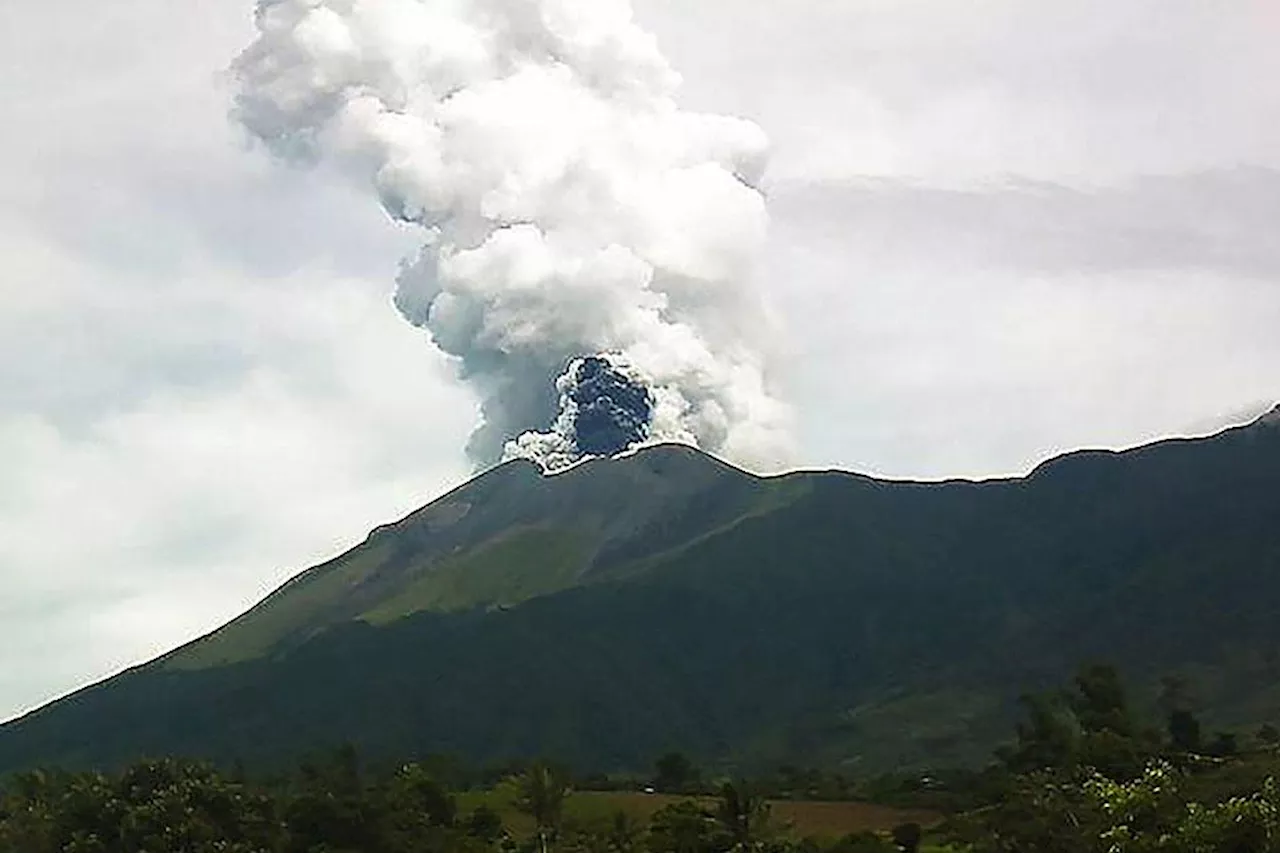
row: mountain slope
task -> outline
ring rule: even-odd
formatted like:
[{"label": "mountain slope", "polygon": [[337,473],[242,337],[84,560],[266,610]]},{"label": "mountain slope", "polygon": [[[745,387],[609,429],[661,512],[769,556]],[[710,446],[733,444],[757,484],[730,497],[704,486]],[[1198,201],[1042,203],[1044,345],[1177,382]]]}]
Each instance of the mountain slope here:
[{"label": "mountain slope", "polygon": [[1071,453],[1018,480],[924,484],[887,482],[831,471],[758,479],[685,448],[664,447],[545,478],[519,463],[494,470],[396,524],[377,530],[361,547],[295,579],[242,618],[184,649],[0,727],[0,770],[37,763],[112,764],[146,753],[176,752],[271,762],[322,743],[351,739],[377,755],[451,751],[477,761],[548,753],[590,768],[643,767],[664,749],[681,748],[710,761],[749,763],[785,760],[867,769],[980,760],[1007,726],[1013,698],[1028,686],[1057,680],[1083,659],[1111,659],[1142,682],[1175,670],[1188,673],[1222,725],[1280,718],[1280,429],[1262,422],[1205,439],[1169,441],[1122,453]]},{"label": "mountain slope", "polygon": [[396,523],[375,529],[362,545],[291,580],[244,616],[168,658],[167,667],[193,669],[253,659],[272,650],[299,644],[327,628],[355,619],[382,625],[421,611],[451,612],[477,607],[506,607],[625,571],[629,564],[681,545],[771,505],[786,492],[687,447],[663,446],[618,464],[598,459],[553,478],[543,477],[532,463],[519,461],[495,468]]}]

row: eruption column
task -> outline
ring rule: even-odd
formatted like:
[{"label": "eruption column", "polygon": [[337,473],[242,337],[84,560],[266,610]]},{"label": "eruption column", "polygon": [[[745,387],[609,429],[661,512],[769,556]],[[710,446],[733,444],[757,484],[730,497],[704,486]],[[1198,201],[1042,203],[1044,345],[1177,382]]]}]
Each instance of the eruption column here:
[{"label": "eruption column", "polygon": [[679,81],[648,34],[633,23],[628,0],[259,0],[256,13],[257,39],[235,60],[235,118],[278,156],[296,162],[332,161],[369,186],[390,216],[424,229],[424,248],[402,266],[394,304],[457,361],[459,374],[481,399],[483,420],[467,447],[477,465],[524,455],[555,471],[585,455],[608,455],[643,442],[682,441],[756,467],[781,463],[787,448],[786,410],[766,387],[768,316],[748,278],[768,225],[759,182],[768,144],[758,127],[742,119],[682,112],[674,99]]}]

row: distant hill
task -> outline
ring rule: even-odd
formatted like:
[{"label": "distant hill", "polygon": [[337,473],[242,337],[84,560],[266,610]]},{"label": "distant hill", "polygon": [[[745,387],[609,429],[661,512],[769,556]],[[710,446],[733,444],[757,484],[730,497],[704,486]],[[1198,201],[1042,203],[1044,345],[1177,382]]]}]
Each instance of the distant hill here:
[{"label": "distant hill", "polygon": [[545,477],[527,462],[499,466],[396,523],[378,528],[357,548],[293,579],[244,615],[203,639],[0,727],[0,771],[39,764],[114,765],[145,754],[174,753],[269,763],[323,745],[352,741],[374,755],[453,753],[474,762],[550,754],[586,769],[642,768],[667,749],[681,749],[716,765],[815,764],[856,772],[981,761],[1007,730],[1015,699],[1024,688],[1055,682],[1085,659],[1114,661],[1140,686],[1177,671],[1187,677],[1217,726],[1280,721],[1280,432],[1274,415],[1209,438],[1166,441],[1122,453],[1086,451],[1051,460],[1023,479],[934,483],[887,482],[843,472],[805,472],[758,478],[689,448],[666,445]]}]

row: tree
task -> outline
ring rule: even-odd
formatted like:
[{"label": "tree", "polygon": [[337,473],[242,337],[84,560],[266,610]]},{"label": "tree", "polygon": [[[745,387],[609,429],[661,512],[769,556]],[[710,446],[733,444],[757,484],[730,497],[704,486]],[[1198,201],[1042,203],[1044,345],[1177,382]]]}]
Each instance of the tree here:
[{"label": "tree", "polygon": [[1171,744],[1173,748],[1181,752],[1190,753],[1198,752],[1201,747],[1201,726],[1198,720],[1189,710],[1174,710],[1169,714],[1168,729]]},{"label": "tree", "polygon": [[1167,764],[1157,763],[1150,766],[1140,778],[1128,783],[1117,783],[1098,777],[1086,784],[1085,789],[1107,817],[1109,826],[1098,835],[1107,850],[1117,853],[1147,853],[1151,851],[1209,851],[1225,853],[1270,853],[1280,848],[1280,789],[1271,778],[1265,779],[1260,790],[1208,806],[1186,800],[1180,789],[1182,778]]},{"label": "tree", "polygon": [[112,853],[119,851],[184,851],[188,853],[242,853],[280,849],[280,829],[273,802],[264,793],[224,778],[206,765],[168,759],[138,763],[113,778],[99,773],[29,773],[13,779],[0,799],[0,851],[19,853]]},{"label": "tree", "polygon": [[698,772],[689,758],[681,752],[672,751],[665,754],[655,762],[655,774],[654,785],[659,791],[668,792],[684,792],[697,780]]},{"label": "tree", "polygon": [[684,800],[664,807],[654,814],[650,822],[647,847],[653,853],[722,853],[728,844],[718,828],[715,818],[694,800]]},{"label": "tree", "polygon": [[955,819],[949,825],[949,835],[957,847],[979,853],[1098,853],[1097,838],[1106,825],[1099,806],[1086,796],[1081,784],[1085,778],[1079,771],[1038,770],[1012,777],[1002,795],[991,805]]},{"label": "tree", "polygon": [[1272,853],[1280,848],[1280,789],[1273,778],[1267,778],[1258,792],[1242,797],[1234,797],[1213,806],[1206,807],[1193,803],[1189,804],[1187,813],[1177,828],[1175,849],[1225,851],[1229,853]]},{"label": "tree", "polygon": [[915,853],[919,850],[923,835],[922,827],[918,823],[911,822],[897,825],[892,831],[892,837],[894,842],[903,853]]},{"label": "tree", "polygon": [[537,762],[519,779],[519,791],[516,806],[534,819],[539,850],[543,853],[547,853],[549,841],[554,837],[562,822],[564,804],[569,792],[569,785],[563,774],[545,762]]},{"label": "tree", "polygon": [[503,835],[505,831],[501,817],[494,809],[481,803],[471,814],[466,822],[466,829],[469,834],[491,844],[496,843]]},{"label": "tree", "polygon": [[455,798],[439,783],[427,769],[415,763],[402,765],[371,794],[381,816],[383,839],[392,851],[418,851],[424,846],[435,848],[445,847],[445,840],[466,833],[468,826],[457,830],[457,807]]},{"label": "tree", "polygon": [[1140,773],[1151,755],[1159,748],[1160,736],[1157,731],[1141,731],[1129,706],[1125,688],[1115,667],[1108,664],[1091,664],[1081,668],[1074,679],[1074,692],[1068,695],[1068,703],[1079,725],[1081,734],[1077,763],[1096,769],[1113,778],[1131,779]]},{"label": "tree", "polygon": [[742,782],[723,784],[715,812],[715,818],[728,836],[733,850],[739,853],[747,853],[758,848],[767,837],[770,829],[770,807],[766,800]]},{"label": "tree", "polygon": [[56,812],[62,781],[43,771],[30,771],[16,776],[9,780],[0,803],[0,850],[29,851],[40,853],[58,850],[59,844],[56,835]]},{"label": "tree", "polygon": [[391,779],[386,796],[393,806],[420,814],[429,826],[452,827],[457,817],[457,804],[455,798],[424,768],[416,764],[408,764],[401,767]]},{"label": "tree", "polygon": [[1023,694],[1019,699],[1027,719],[1017,724],[1017,746],[1004,758],[1012,769],[1021,771],[1045,768],[1070,766],[1078,749],[1079,729],[1069,710],[1057,695],[1045,693]]},{"label": "tree", "polygon": [[1219,757],[1229,757],[1238,754],[1239,750],[1237,734],[1229,732],[1218,732],[1215,736],[1214,741],[1208,745],[1208,752],[1212,755]]},{"label": "tree", "polygon": [[640,836],[640,829],[635,820],[624,811],[618,810],[614,813],[608,836],[609,849],[615,853],[632,853],[637,849]]},{"label": "tree", "polygon": [[384,843],[385,823],[381,808],[384,804],[375,802],[369,795],[361,770],[359,757],[354,747],[348,744],[337,750],[303,762],[300,766],[296,789],[286,801],[284,808],[284,821],[288,829],[290,853],[309,853],[315,848],[339,850],[378,850]]},{"label": "tree", "polygon": [[1176,710],[1193,710],[1196,705],[1193,688],[1188,678],[1178,674],[1170,674],[1162,677],[1158,705],[1166,715]]},{"label": "tree", "polygon": [[1261,726],[1256,735],[1258,740],[1262,743],[1270,746],[1280,743],[1280,730],[1275,726],[1268,723]]},{"label": "tree", "polygon": [[1092,664],[1081,668],[1075,678],[1076,693],[1071,696],[1070,703],[1082,730],[1089,735],[1109,731],[1124,737],[1133,737],[1136,733],[1136,727],[1127,702],[1126,692],[1116,668],[1108,664]]}]

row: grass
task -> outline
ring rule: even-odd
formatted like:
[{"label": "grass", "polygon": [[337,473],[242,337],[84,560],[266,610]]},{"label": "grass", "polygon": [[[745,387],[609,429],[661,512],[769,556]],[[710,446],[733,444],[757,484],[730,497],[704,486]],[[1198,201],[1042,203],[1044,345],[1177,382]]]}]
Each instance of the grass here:
[{"label": "grass", "polygon": [[374,625],[386,624],[421,611],[455,611],[483,605],[510,605],[568,588],[575,584],[589,551],[580,538],[566,531],[526,528],[515,530],[456,558],[443,561],[392,597],[360,617]]},{"label": "grass", "polygon": [[[586,558],[587,548],[580,538],[566,532],[526,528],[513,531],[451,560],[447,558],[435,567],[407,564],[400,570],[404,574],[420,573],[418,578],[360,617],[377,626],[423,611],[453,611],[486,604],[507,605],[572,587]],[[371,540],[331,561],[297,576],[240,618],[175,654],[166,664],[166,668],[191,671],[260,658],[292,631],[323,628],[327,623],[326,611],[340,609],[349,591],[396,558],[392,541]]]},{"label": "grass", "polygon": [[678,558],[680,554],[730,531],[743,523],[781,509],[809,495],[812,491],[812,483],[790,475],[781,475],[759,482],[745,503],[740,513],[681,541],[677,544],[654,551],[639,559],[625,561],[591,578],[595,583],[642,575],[651,568]]},{"label": "grass", "polygon": [[850,802],[778,801],[773,803],[772,813],[775,818],[791,823],[797,835],[834,838],[857,832],[890,830],[899,824],[913,822],[927,827],[938,824],[942,819],[941,814],[919,809],[902,809],[870,803]]},{"label": "grass", "polygon": [[[373,533],[364,543],[330,561],[298,575],[237,620],[172,655],[163,665],[170,670],[198,670],[263,658],[282,639],[297,632],[318,631],[333,623],[355,617],[379,627],[422,611],[451,612],[478,606],[509,606],[571,588],[582,581],[581,572],[596,545],[579,531],[528,526],[512,528],[453,557],[433,554],[410,559],[396,553],[395,539]],[[637,572],[697,542],[721,533],[745,520],[785,506],[808,492],[810,486],[802,480],[782,477],[755,491],[740,515],[656,555],[623,566],[619,571],[590,579],[597,582]],[[392,564],[396,567],[389,594],[361,614],[342,611],[349,592]],[[452,508],[447,504],[434,510],[438,516]]]},{"label": "grass", "polygon": [[[939,813],[916,809],[901,809],[872,803],[777,800],[771,802],[772,818],[790,829],[788,833],[798,838],[811,837],[833,839],[864,831],[887,831],[902,823],[915,822],[927,827],[935,825],[943,819]],[[566,822],[585,827],[604,828],[610,824],[614,815],[620,811],[639,823],[647,824],[657,810],[689,798],[681,796],[632,792],[575,792],[565,801]],[[506,826],[515,834],[526,837],[532,833],[534,827],[530,818],[515,807],[515,789],[508,784],[489,791],[470,792],[460,796],[459,805],[464,812],[485,804],[500,814]],[[714,803],[713,798],[700,798],[707,807]]]},{"label": "grass", "polygon": [[166,668],[178,670],[197,670],[250,660],[263,656],[282,638],[296,630],[324,625],[319,616],[328,608],[341,601],[347,591],[367,578],[391,557],[390,543],[376,544],[366,543],[329,562],[296,576],[245,614],[208,637],[198,641],[177,653],[166,664]]}]

